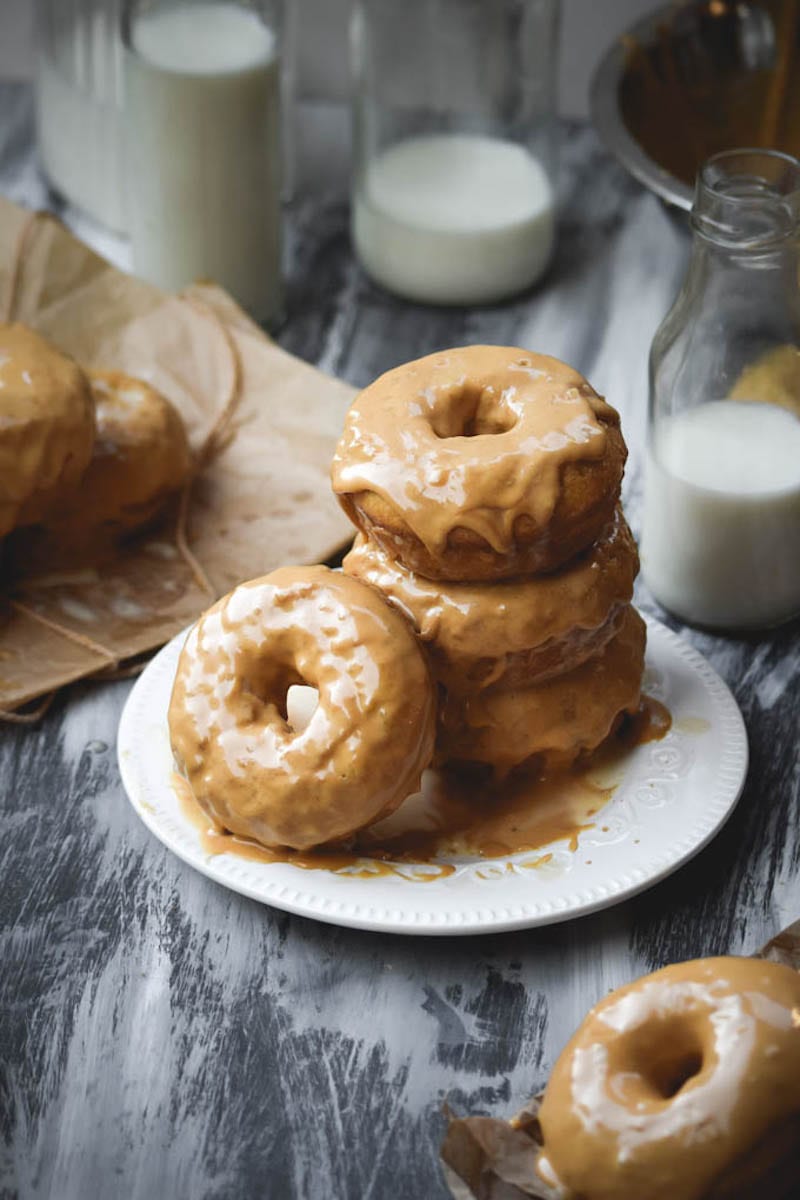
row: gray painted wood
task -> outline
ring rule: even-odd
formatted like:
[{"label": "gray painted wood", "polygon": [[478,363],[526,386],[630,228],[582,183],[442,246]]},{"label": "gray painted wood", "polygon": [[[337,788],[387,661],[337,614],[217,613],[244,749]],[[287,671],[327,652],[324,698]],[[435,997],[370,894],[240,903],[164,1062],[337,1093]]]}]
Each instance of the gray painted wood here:
[{"label": "gray painted wood", "polygon": [[[753,760],[746,791],[728,827],[698,859],[652,891],[607,912],[544,930],[472,939],[406,939],[342,930],[271,911],[212,884],[174,858],[142,826],[123,795],[114,754],[117,721],[130,684],[82,686],[62,696],[38,731],[0,729],[2,816],[0,911],[0,1198],[83,1200],[87,1197],[341,1200],[444,1199],[437,1157],[444,1099],[457,1110],[508,1115],[544,1081],[556,1053],[590,1004],[615,985],[674,959],[720,952],[749,952],[800,913],[800,760],[797,747],[800,640],[797,627],[747,641],[685,631],[733,687],[748,725]],[[299,203],[293,216],[290,314],[280,340],[290,350],[360,385],[390,365],[449,344],[477,341],[516,343],[563,356],[583,371],[621,410],[631,453],[625,499],[637,525],[648,346],[683,272],[688,243],[683,229],[608,160],[587,127],[564,125],[562,220],[558,255],[548,278],[536,291],[509,305],[465,312],[420,309],[392,299],[366,281],[349,254],[346,202],[322,193]],[[28,93],[0,88],[0,189],[32,204],[53,203],[33,165]],[[640,585],[641,607],[665,618]]]}]

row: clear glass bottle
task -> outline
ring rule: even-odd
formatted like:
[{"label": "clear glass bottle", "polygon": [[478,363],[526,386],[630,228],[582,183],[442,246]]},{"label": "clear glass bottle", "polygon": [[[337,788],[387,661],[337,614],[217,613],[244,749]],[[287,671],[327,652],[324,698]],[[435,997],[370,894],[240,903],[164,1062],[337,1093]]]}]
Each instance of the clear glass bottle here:
[{"label": "clear glass bottle", "polygon": [[118,32],[122,0],[38,0],[37,8],[35,96],[38,146],[42,164],[54,187],[91,216],[120,233],[125,227],[122,137],[122,50]]},{"label": "clear glass bottle", "polygon": [[166,289],[174,291],[201,277],[221,284],[255,319],[273,325],[281,315],[283,299],[281,264],[280,59],[283,0],[128,0],[124,8],[126,165],[129,228],[135,272]]},{"label": "clear glass bottle", "polygon": [[779,624],[800,612],[800,316],[798,218],[800,207],[800,162],[787,155],[765,150],[734,150],[710,158],[698,177],[691,220],[694,240],[687,276],[677,300],[653,339],[650,363],[650,403],[641,548],[644,580],[660,603],[690,623],[716,628],[745,629]]},{"label": "clear glass bottle", "polygon": [[[123,48],[120,31],[124,0],[37,0],[35,97],[38,147],[42,164],[51,184],[70,201],[107,227],[121,234],[126,231]],[[295,5],[287,1],[282,58],[282,100],[286,129],[293,101],[294,55],[285,53],[287,34],[293,48],[296,22]],[[294,173],[290,138],[283,136],[283,200],[290,199]]]},{"label": "clear glass bottle", "polygon": [[354,82],[354,169],[352,227],[353,244],[366,271],[383,286],[414,301],[443,304],[491,303],[524,290],[543,274],[551,257],[555,230],[555,96],[558,18],[558,0],[355,0],[351,30],[351,51]]}]

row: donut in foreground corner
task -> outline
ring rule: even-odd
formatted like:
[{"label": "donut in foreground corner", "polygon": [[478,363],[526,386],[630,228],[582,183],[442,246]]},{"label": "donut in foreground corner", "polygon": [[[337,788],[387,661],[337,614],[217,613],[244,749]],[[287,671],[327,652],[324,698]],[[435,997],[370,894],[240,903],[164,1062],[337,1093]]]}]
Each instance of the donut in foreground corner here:
[{"label": "donut in foreground corner", "polygon": [[[323,567],[284,568],[242,585],[209,609],[191,630],[180,658],[169,709],[172,750],[201,807],[227,830],[270,847],[310,848],[347,836],[391,813],[419,784],[421,772],[431,761],[435,732],[435,693],[427,663],[406,621],[365,584]],[[306,728],[295,731],[287,720],[286,693],[294,683],[317,688],[319,702]]]},{"label": "donut in foreground corner", "polygon": [[800,1196],[800,975],[787,966],[757,959],[728,957],[697,960],[665,968],[616,991],[593,1008],[559,1058],[549,1080],[538,1116],[544,1142],[537,1169],[542,1179],[565,1200],[787,1200]]}]

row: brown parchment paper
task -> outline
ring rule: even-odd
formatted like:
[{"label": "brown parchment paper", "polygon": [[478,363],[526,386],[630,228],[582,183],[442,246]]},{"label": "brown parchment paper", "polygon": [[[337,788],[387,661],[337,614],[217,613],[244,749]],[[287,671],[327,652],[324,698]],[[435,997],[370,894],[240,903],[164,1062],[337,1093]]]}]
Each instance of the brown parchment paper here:
[{"label": "brown parchment paper", "polygon": [[[448,1127],[441,1150],[444,1175],[452,1195],[457,1200],[559,1200],[558,1193],[546,1185],[536,1174],[535,1164],[543,1142],[537,1113],[544,1093],[540,1093],[509,1121],[487,1117],[449,1117]],[[753,956],[784,964],[800,972],[800,920],[776,936]]]},{"label": "brown parchment paper", "polygon": [[[242,384],[232,426],[234,437],[193,484],[187,539],[219,596],[236,584],[284,564],[325,560],[348,541],[351,530],[331,492],[327,470],[353,390],[285,352],[269,340],[224,291],[212,285],[195,285],[180,296],[171,296],[110,266],[50,217],[29,226],[14,295],[14,319],[26,322],[84,365],[120,369],[150,382],[172,400],[183,416],[194,450],[202,445],[230,390],[238,355]],[[197,617],[215,599],[198,585],[174,545],[174,522],[141,539],[115,562],[100,569],[46,573],[6,585],[0,596],[0,709],[11,709],[67,683],[156,648]],[[16,248],[28,214],[0,196],[0,297],[7,296]],[[69,640],[9,601],[96,644],[95,650]]]}]

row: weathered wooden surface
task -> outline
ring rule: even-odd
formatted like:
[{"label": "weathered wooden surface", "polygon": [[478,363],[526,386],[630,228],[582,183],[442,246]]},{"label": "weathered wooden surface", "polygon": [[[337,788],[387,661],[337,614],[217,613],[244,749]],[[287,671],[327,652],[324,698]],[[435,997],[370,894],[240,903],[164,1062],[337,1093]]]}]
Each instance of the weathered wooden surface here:
[{"label": "weathered wooden surface", "polygon": [[[798,754],[800,643],[797,628],[746,642],[686,632],[734,688],[749,729],[752,763],[747,789],[729,826],[699,858],[654,890],[605,913],[541,931],[464,940],[410,939],[357,933],[279,914],[219,888],[172,857],[143,827],[124,798],[115,761],[116,724],[130,685],[87,686],[59,699],[39,731],[0,730],[2,809],[0,928],[0,1197],[74,1199],[87,1197],[354,1200],[446,1196],[437,1160],[444,1098],[459,1111],[510,1113],[543,1082],[555,1055],[588,1006],[610,987],[677,957],[752,950],[800,913],[800,761]],[[366,282],[350,257],[344,201],[323,195],[302,202],[295,213],[289,319],[280,339],[288,349],[359,385],[398,362],[449,344],[477,341],[514,343],[546,351],[574,362],[620,408],[632,453],[625,492],[633,525],[637,524],[648,343],[683,273],[687,237],[665,212],[611,163],[587,128],[564,129],[564,207],[558,256],[548,279],[537,292],[505,307],[464,312],[422,310],[393,300]],[[0,189],[30,204],[52,203],[32,165],[29,98],[22,90],[0,89]],[[640,587],[641,606],[663,616]]]}]

